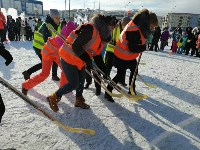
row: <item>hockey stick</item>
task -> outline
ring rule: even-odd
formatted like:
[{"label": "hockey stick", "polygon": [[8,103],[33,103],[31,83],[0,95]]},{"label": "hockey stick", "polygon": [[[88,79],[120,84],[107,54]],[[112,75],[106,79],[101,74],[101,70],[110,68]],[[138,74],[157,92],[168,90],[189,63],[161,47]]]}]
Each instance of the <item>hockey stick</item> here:
[{"label": "hockey stick", "polygon": [[32,100],[18,90],[2,78],[0,76],[0,83],[6,87],[17,95],[25,101],[31,105],[36,109],[43,113],[44,115],[60,127],[64,129],[65,131],[69,132],[80,133],[94,135],[95,133],[95,131],[90,129],[76,128],[75,128],[68,126],[64,125],[48,113],[35,104]]}]

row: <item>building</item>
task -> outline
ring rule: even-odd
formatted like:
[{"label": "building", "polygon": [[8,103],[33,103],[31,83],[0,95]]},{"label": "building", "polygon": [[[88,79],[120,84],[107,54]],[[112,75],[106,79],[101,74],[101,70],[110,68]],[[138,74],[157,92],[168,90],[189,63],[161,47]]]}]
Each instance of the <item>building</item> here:
[{"label": "building", "polygon": [[18,15],[22,13],[23,12],[24,12],[26,16],[43,16],[43,2],[34,0],[0,0],[0,7],[3,8],[7,9],[10,8],[14,8],[18,11]]},{"label": "building", "polygon": [[200,14],[183,13],[168,13],[168,15],[164,16],[163,19],[162,28],[167,27],[169,27],[170,31],[172,31],[176,29],[176,28],[180,26],[184,31],[188,26],[192,27],[196,27],[200,28]]}]

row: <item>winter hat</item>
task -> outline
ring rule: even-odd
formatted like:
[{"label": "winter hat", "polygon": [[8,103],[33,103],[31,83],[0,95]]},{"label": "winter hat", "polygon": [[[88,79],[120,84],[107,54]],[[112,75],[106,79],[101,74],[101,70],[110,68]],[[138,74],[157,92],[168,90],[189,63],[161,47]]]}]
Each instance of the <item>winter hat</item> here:
[{"label": "winter hat", "polygon": [[59,16],[60,18],[60,15],[57,9],[50,9],[50,10],[49,14],[51,18],[53,18]]}]

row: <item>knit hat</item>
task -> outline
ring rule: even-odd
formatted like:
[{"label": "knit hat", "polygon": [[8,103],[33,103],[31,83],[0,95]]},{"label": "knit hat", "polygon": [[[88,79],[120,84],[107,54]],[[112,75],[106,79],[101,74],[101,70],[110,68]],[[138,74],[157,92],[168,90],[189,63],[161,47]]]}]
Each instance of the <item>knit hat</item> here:
[{"label": "knit hat", "polygon": [[60,18],[60,15],[57,9],[50,9],[49,14],[51,18],[53,18],[59,16]]}]

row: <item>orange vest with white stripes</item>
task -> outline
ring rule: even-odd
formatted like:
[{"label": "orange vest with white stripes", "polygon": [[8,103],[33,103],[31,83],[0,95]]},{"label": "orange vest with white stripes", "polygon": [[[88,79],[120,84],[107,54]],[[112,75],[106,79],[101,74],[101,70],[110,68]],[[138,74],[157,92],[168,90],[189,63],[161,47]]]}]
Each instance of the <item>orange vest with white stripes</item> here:
[{"label": "orange vest with white stripes", "polygon": [[[75,41],[78,36],[75,32],[75,31],[80,29],[80,27],[79,27],[75,30],[73,30],[67,38],[67,40],[69,44],[64,43],[62,47],[61,47],[59,51],[59,55],[63,60],[72,65],[75,65],[80,71],[82,68],[85,64],[73,51],[71,44]],[[92,24],[89,24],[93,26],[93,33],[92,37],[88,43],[83,46],[83,48],[87,53],[90,57],[91,58],[96,55],[100,55],[102,50],[104,47],[105,43],[101,41],[101,38],[99,32],[96,27]],[[83,25],[87,25],[87,22],[86,24]]]},{"label": "orange vest with white stripes", "polygon": [[134,53],[130,51],[129,50],[128,45],[128,41],[126,39],[126,31],[139,31],[140,33],[142,43],[141,45],[145,44],[145,39],[140,29],[131,21],[130,21],[124,29],[120,35],[119,39],[118,40],[114,49],[114,55],[123,60],[132,60],[136,59],[139,55],[141,53]]},{"label": "orange vest with white stripes", "polygon": [[48,39],[46,43],[45,43],[43,48],[41,52],[42,56],[42,59],[44,59],[48,60],[54,58],[52,57],[57,58],[57,56],[59,60],[59,48],[56,42],[56,38],[57,36],[49,38]]}]

